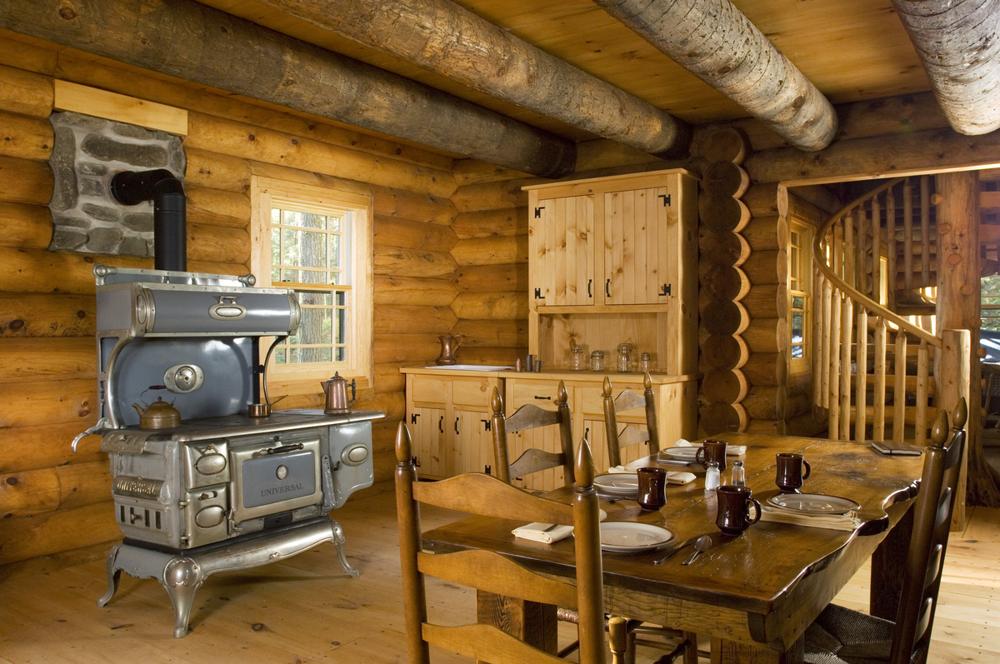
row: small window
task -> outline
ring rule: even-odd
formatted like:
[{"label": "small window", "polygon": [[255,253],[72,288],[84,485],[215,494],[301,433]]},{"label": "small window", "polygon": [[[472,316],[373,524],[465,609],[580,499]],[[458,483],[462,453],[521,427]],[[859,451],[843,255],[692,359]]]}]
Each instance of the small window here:
[{"label": "small window", "polygon": [[358,378],[361,384],[371,384],[372,305],[370,196],[350,192],[254,176],[252,188],[253,207],[253,270],[259,286],[289,288],[296,290],[301,310],[299,329],[276,347],[269,368],[269,375],[286,383],[299,379],[307,385],[279,391],[288,393],[316,392],[319,388],[315,382],[338,371],[343,375]]},{"label": "small window", "polygon": [[788,309],[789,331],[789,373],[803,373],[809,370],[810,335],[809,326],[809,312],[811,277],[811,263],[809,259],[813,234],[813,227],[790,218],[789,222],[788,265]]}]

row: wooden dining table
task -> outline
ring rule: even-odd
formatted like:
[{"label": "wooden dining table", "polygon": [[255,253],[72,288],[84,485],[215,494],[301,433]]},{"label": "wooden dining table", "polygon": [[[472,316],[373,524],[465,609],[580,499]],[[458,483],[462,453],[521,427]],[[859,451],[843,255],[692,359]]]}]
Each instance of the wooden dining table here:
[{"label": "wooden dining table", "polygon": [[[917,493],[922,465],[922,457],[881,455],[862,443],[789,436],[734,434],[725,437],[731,445],[747,445],[744,461],[748,485],[760,500],[775,494],[775,453],[798,452],[811,464],[812,472],[801,491],[849,498],[860,504],[858,527],[851,532],[761,521],[736,538],[723,537],[716,527],[716,496],[704,490],[704,474],[685,486],[668,486],[666,505],[658,511],[644,513],[633,500],[600,501],[609,521],[631,521],[660,525],[674,534],[665,547],[637,554],[603,553],[605,611],[711,638],[713,662],[802,662],[804,631],[868,560],[872,560],[871,613],[894,620],[901,583],[901,568],[912,525],[911,505]],[[571,539],[551,545],[513,538],[512,529],[524,523],[471,516],[423,534],[423,546],[430,551],[482,548],[498,551],[540,571],[563,576],[574,575],[574,551]],[[478,617],[553,653],[556,647],[556,608],[483,593],[478,598]],[[707,533],[713,537],[713,545],[689,566],[682,565],[696,538]],[[570,501],[571,489],[561,488],[546,495]],[[652,562],[674,552],[662,565]]]}]

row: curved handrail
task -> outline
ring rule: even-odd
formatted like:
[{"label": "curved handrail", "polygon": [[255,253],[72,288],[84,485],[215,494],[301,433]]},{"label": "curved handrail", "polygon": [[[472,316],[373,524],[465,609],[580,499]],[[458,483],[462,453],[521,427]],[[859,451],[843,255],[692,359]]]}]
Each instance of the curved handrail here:
[{"label": "curved handrail", "polygon": [[895,178],[884,183],[875,189],[856,198],[832,215],[820,228],[815,235],[813,246],[813,255],[814,263],[822,273],[825,279],[855,302],[864,306],[885,320],[894,324],[902,330],[935,347],[940,347],[943,343],[941,339],[908,321],[855,288],[839,277],[827,263],[822,248],[827,234],[834,223],[866,201],[904,181],[906,178]]}]

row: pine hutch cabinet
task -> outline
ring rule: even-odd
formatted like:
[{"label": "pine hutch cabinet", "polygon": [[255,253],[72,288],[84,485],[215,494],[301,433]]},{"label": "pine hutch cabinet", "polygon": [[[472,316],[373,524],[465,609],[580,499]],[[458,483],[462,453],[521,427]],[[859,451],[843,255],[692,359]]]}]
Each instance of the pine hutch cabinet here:
[{"label": "pine hutch cabinet", "polygon": [[[526,402],[554,409],[558,382],[563,379],[567,387],[575,437],[589,436],[599,471],[608,465],[603,419],[602,382],[609,375],[615,394],[626,388],[642,390],[642,375],[637,368],[639,353],[649,352],[653,361],[651,371],[660,422],[661,446],[695,434],[697,386],[697,181],[688,171],[676,169],[525,187],[529,195],[529,352],[543,361],[544,371],[535,373],[507,370],[472,372],[443,368],[402,369],[406,375],[406,408],[423,477],[436,478],[469,471],[480,471],[493,464],[489,395],[494,385],[503,392],[508,415]],[[513,460],[528,446],[559,451],[558,432],[553,428],[509,436]],[[593,350],[605,352],[605,370],[570,370],[570,349],[582,345],[588,365]],[[561,485],[561,470],[550,470],[524,481],[527,488],[548,489]],[[622,342],[633,345],[633,364],[627,372],[617,372],[616,349]],[[618,414],[620,425],[645,422],[642,410]],[[642,451],[632,450],[627,462]]]}]

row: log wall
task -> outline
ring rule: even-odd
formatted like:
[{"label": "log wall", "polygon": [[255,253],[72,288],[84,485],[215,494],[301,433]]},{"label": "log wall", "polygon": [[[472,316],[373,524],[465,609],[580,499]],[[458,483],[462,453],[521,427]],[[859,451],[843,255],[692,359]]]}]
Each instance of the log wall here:
[{"label": "log wall", "polygon": [[450,306],[457,320],[453,333],[463,335],[463,344],[459,352],[460,361],[467,363],[513,364],[517,356],[523,357],[527,351],[528,325],[528,230],[527,193],[520,188],[530,181],[511,172],[499,172],[468,162],[456,167],[459,186],[451,199],[457,211],[453,226],[457,241],[450,252],[456,263],[456,285],[459,292]]},{"label": "log wall", "polygon": [[[456,311],[476,310],[475,298],[456,309],[454,207],[449,199],[455,188],[451,158],[309,118],[250,103],[69,50],[0,34],[0,289],[0,399],[5,405],[0,421],[0,564],[115,539],[120,535],[111,515],[108,463],[98,451],[98,438],[89,437],[74,457],[68,445],[74,435],[95,422],[97,414],[93,263],[151,267],[151,260],[48,252],[52,228],[48,205],[53,186],[48,161],[53,135],[47,119],[53,108],[53,79],[59,78],[189,110],[189,133],[186,138],[189,264],[192,270],[240,274],[250,271],[250,179],[252,174],[314,184],[332,184],[374,194],[374,386],[360,393],[358,407],[386,411],[387,419],[375,425],[375,479],[389,479],[392,467],[392,435],[405,407],[400,366],[431,362],[440,350],[436,335],[450,331],[457,321]],[[506,315],[497,328],[474,324],[468,329],[478,344],[499,347],[521,344],[515,320],[516,311],[500,292],[490,315]],[[469,245],[455,254],[470,265],[523,264],[514,234],[513,245],[492,250]],[[317,407],[323,402],[318,382],[314,393],[288,397],[278,407]],[[498,282],[481,273],[472,279],[491,289]],[[513,277],[510,289],[525,293]],[[477,312],[469,318],[489,320]]]}]

